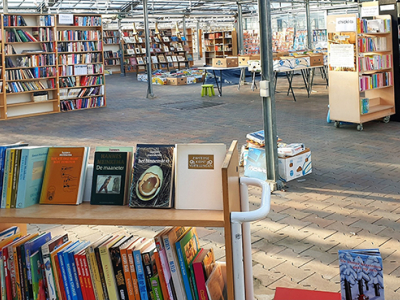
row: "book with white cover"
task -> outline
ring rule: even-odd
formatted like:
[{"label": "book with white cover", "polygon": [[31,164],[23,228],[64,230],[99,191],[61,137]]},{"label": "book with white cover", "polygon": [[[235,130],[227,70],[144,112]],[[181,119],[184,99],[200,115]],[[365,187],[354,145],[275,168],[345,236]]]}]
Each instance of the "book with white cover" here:
[{"label": "book with white cover", "polygon": [[188,209],[219,210],[223,210],[222,175],[222,167],[226,152],[226,148],[225,144],[178,144],[176,147],[176,164],[175,168],[176,172],[175,183],[175,209]]}]

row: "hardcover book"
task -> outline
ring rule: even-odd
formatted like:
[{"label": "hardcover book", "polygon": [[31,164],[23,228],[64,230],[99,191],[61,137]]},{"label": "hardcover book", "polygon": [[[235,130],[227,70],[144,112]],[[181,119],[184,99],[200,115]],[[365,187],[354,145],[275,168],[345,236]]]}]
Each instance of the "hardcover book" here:
[{"label": "hardcover book", "polygon": [[93,177],[91,199],[91,204],[120,205],[126,205],[129,194],[130,165],[132,160],[131,156],[131,152],[95,152],[94,158]]},{"label": "hardcover book", "polygon": [[130,207],[135,208],[139,207],[150,208],[169,208],[173,207],[173,199],[172,195],[173,189],[174,167],[174,153],[175,145],[164,145],[138,144],[137,146],[135,158],[133,179],[131,187],[130,200]]},{"label": "hardcover book", "polygon": [[206,284],[209,300],[228,300],[227,296],[226,275],[226,264],[221,262],[219,262],[215,264],[214,268],[207,281]]},{"label": "hardcover book", "polygon": [[341,292],[342,300],[355,300],[362,299],[385,300],[383,279],[382,260],[379,249],[356,249],[354,250],[339,250],[339,264],[341,284]]},{"label": "hardcover book", "polygon": [[73,242],[69,241],[62,245],[58,248],[53,250],[50,254],[51,265],[52,267],[57,297],[60,299],[66,299],[66,295],[63,282],[58,258],[58,252],[63,251],[61,250],[65,249],[71,245],[72,243]]},{"label": "hardcover book", "polygon": [[206,287],[206,281],[211,273],[213,269],[215,262],[214,254],[212,248],[208,249],[201,249],[196,257],[190,265],[191,273],[194,277],[196,285],[198,296],[200,300],[208,300],[208,297]]},{"label": "hardcover book", "polygon": [[340,293],[330,292],[319,291],[309,290],[295,289],[291,288],[277,287],[275,292],[274,299],[275,300],[318,300],[322,299],[327,300],[340,300],[341,298]]},{"label": "hardcover book", "polygon": [[48,153],[40,200],[40,204],[71,204],[75,205],[83,203],[82,202],[84,190],[84,185],[86,177],[86,169],[89,151],[88,147],[50,147]]},{"label": "hardcover book", "polygon": [[131,273],[132,282],[134,293],[135,298],[137,299],[141,299],[141,290],[140,290],[137,276],[136,271],[133,253],[134,250],[139,247],[143,244],[147,243],[147,242],[146,238],[139,238],[126,249],[127,256],[128,260],[130,275]]}]

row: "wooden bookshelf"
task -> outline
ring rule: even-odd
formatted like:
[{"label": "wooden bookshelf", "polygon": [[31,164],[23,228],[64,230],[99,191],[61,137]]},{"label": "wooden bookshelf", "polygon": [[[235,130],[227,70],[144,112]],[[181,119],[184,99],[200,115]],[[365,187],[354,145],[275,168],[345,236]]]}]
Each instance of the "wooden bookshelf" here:
[{"label": "wooden bookshelf", "polygon": [[[373,79],[374,83],[367,89],[363,88],[362,78],[384,76],[383,81],[387,77],[391,77],[393,82],[393,63],[392,40],[392,30],[397,30],[397,28],[393,28],[390,15],[375,16],[376,19],[388,20],[391,27],[389,32],[375,32],[361,33],[360,28],[356,28],[352,31],[340,32],[336,32],[336,18],[356,18],[356,14],[348,14],[350,15],[328,16],[327,22],[329,62],[328,63],[330,84],[329,93],[330,119],[335,121],[335,127],[340,127],[341,122],[348,122],[358,124],[357,129],[363,131],[363,123],[375,120],[382,119],[388,123],[391,115],[395,114],[394,93],[394,86],[390,81],[378,83]],[[353,45],[354,53],[354,67],[340,65],[344,59],[341,56],[339,61],[334,59],[336,49],[338,44],[345,44],[351,50],[348,45]],[[375,67],[371,70],[363,68],[362,59],[374,56],[388,60],[382,55],[389,55],[390,66],[384,65],[380,67]],[[366,41],[367,38],[376,38],[376,44],[386,45],[385,49],[374,51],[367,49],[363,49],[359,41]],[[368,103],[368,110],[362,110],[362,102]]]},{"label": "wooden bookshelf", "polygon": [[212,58],[221,58],[229,56],[237,56],[238,52],[237,51],[237,35],[236,30],[232,30],[226,31],[204,32],[205,61],[207,65],[212,65]]},{"label": "wooden bookshelf", "polygon": [[121,62],[122,58],[121,51],[120,47],[121,47],[120,43],[121,39],[120,38],[120,34],[119,30],[114,30],[110,29],[104,30],[103,28],[103,37],[104,53],[107,51],[112,51],[113,57],[107,59],[105,54],[104,56],[104,62],[105,70],[110,71],[113,73],[121,73]]},{"label": "wooden bookshelf", "polygon": [[26,235],[27,229],[27,224],[51,224],[74,225],[101,225],[124,226],[181,226],[204,227],[220,227],[224,229],[227,283],[227,299],[235,300],[234,291],[233,258],[230,213],[234,211],[240,211],[240,195],[238,165],[239,161],[239,156],[237,146],[237,141],[233,141],[227,153],[222,166],[223,211],[211,211],[164,209],[131,209],[126,206],[90,205],[85,203],[78,206],[56,205],[34,205],[30,207],[22,209],[0,209],[0,231],[14,225],[18,225],[22,233]]},{"label": "wooden bookshelf", "polygon": [[6,106],[5,93],[5,77],[4,72],[5,74],[4,64],[5,60],[4,51],[4,45],[3,41],[4,37],[4,30],[3,26],[4,26],[3,20],[3,16],[1,13],[0,18],[0,69],[0,73],[1,71],[0,78],[1,87],[0,90],[0,120],[2,120],[6,119],[7,110]]}]

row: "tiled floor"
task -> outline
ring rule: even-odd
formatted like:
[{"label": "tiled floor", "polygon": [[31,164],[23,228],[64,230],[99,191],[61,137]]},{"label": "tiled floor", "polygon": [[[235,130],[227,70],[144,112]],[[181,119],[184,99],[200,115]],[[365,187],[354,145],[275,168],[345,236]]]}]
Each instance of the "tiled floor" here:
[{"label": "tiled floor", "polygon": [[[276,111],[279,136],[286,142],[304,142],[312,151],[313,173],[302,179],[289,182],[285,190],[274,192],[272,196],[272,209],[267,218],[251,225],[253,248],[253,264],[255,293],[262,299],[271,299],[275,288],[279,286],[335,291],[340,291],[337,253],[338,249],[363,248],[379,248],[384,259],[385,299],[400,299],[400,290],[400,200],[399,169],[400,123],[392,122],[388,124],[373,122],[365,124],[363,132],[358,132],[354,126],[347,125],[337,129],[326,123],[328,91],[319,77],[314,92],[309,99],[304,90],[296,89],[297,103],[286,95],[287,83],[284,78],[279,78]],[[239,92],[235,86],[224,87],[224,97],[200,98],[200,85],[186,86],[154,86],[156,99],[145,99],[146,83],[137,83],[133,76],[123,77],[115,75],[107,77],[107,108],[14,120],[0,123],[0,142],[4,143],[22,140],[34,145],[87,145],[93,147],[97,145],[133,145],[140,142],[222,142],[229,144],[231,140],[238,139],[243,145],[246,133],[262,129],[262,112],[261,101],[257,90],[252,92],[249,86],[242,87]],[[31,225],[30,230],[68,231],[73,238],[93,239],[105,232],[114,232],[116,227],[90,226],[67,226]],[[217,257],[224,257],[223,234],[220,229],[207,228],[200,231],[203,242],[214,246]],[[202,100],[223,102],[223,105],[208,108],[191,110],[180,110],[168,107],[170,103]],[[125,227],[119,229],[150,237],[160,228],[136,227]],[[251,206],[258,206],[260,193],[259,189],[251,189]],[[301,77],[296,77],[294,86],[301,87]]]}]

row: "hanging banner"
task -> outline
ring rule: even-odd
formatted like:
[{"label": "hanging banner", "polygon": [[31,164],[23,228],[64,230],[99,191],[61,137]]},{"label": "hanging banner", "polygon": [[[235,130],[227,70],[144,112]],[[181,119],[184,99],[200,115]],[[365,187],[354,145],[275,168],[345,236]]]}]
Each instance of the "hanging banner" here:
[{"label": "hanging banner", "polygon": [[334,68],[340,67],[345,68],[354,68],[354,45],[352,44],[332,44],[330,45],[329,56],[329,65]]},{"label": "hanging banner", "polygon": [[357,27],[356,26],[357,22],[356,21],[356,17],[343,17],[341,18],[336,18],[336,30],[337,32],[350,31],[356,31]]},{"label": "hanging banner", "polygon": [[379,2],[377,1],[373,1],[375,2],[368,2],[362,3],[361,12],[361,16],[362,18],[367,17],[371,17],[379,15],[379,5],[378,7]]},{"label": "hanging banner", "polygon": [[73,14],[59,14],[59,24],[72,25],[74,24],[73,19]]}]

